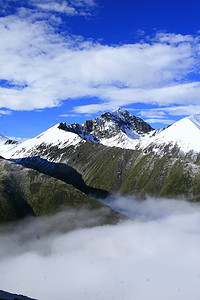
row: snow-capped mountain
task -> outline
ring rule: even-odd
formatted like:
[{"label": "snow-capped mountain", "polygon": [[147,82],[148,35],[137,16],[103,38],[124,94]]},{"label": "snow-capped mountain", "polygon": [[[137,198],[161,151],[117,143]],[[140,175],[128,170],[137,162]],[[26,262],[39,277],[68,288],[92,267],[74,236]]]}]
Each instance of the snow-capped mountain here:
[{"label": "snow-capped mountain", "polygon": [[121,108],[111,113],[107,112],[97,118],[87,121],[81,125],[76,123],[71,125],[66,125],[66,123],[60,123],[56,125],[32,139],[26,141],[8,151],[3,153],[5,158],[20,158],[40,155],[42,150],[44,158],[48,158],[49,147],[58,147],[58,149],[63,149],[67,147],[77,147],[81,143],[88,141],[101,144],[112,147],[119,147],[125,149],[130,149],[134,150],[139,140],[146,134],[154,130],[152,127],[141,119],[132,115],[128,111],[121,109]]},{"label": "snow-capped mountain", "polygon": [[85,184],[93,188],[104,190],[110,192],[121,192],[126,194],[133,193],[145,195],[147,193],[161,197],[168,196],[172,197],[186,195],[192,199],[200,199],[200,189],[199,185],[200,171],[199,163],[200,161],[200,115],[185,118],[163,129],[158,130],[154,130],[148,124],[124,110],[120,109],[111,113],[106,113],[97,118],[87,121],[83,125],[77,124],[67,125],[63,122],[56,125],[34,138],[21,143],[3,154],[0,154],[6,158],[10,158],[27,167],[35,169],[42,173],[52,176],[61,180],[66,177],[65,169],[68,167],[74,169],[82,177]]},{"label": "snow-capped mountain", "polygon": [[[88,141],[105,145],[105,146],[142,151],[144,153],[155,153],[161,155],[168,154],[178,156],[190,156],[195,160],[200,152],[200,115],[196,115],[184,118],[170,126],[160,130],[155,130],[148,124],[141,119],[132,115],[127,111],[123,109],[119,109],[111,113],[107,112],[96,118],[87,121],[83,124],[79,124],[75,123],[67,126],[66,123],[60,123],[56,125],[34,138],[21,143],[17,145],[10,144],[9,140],[5,137],[0,137],[0,142],[3,147],[0,146],[0,155],[9,158],[18,158],[38,156],[42,156],[43,158],[50,159],[51,150],[56,148],[62,152],[67,148],[71,147],[74,151],[80,145]],[[8,146],[5,152],[5,143]],[[59,157],[60,162],[63,157]]]},{"label": "snow-capped mountain", "polygon": [[152,127],[141,119],[132,115],[126,110],[120,108],[112,113],[107,112],[103,114],[99,117],[87,121],[81,125],[76,123],[69,125],[64,124],[66,123],[61,123],[59,127],[64,130],[78,134],[81,137],[86,140],[112,147],[112,146],[119,147],[126,149],[134,149],[139,140],[144,134],[154,131]]},{"label": "snow-capped mountain", "polygon": [[62,149],[66,147],[70,147],[70,146],[76,149],[77,145],[85,142],[82,138],[77,135],[77,134],[60,129],[60,124],[57,124],[34,138],[25,141],[4,153],[4,157],[7,158],[17,158],[30,157],[37,156],[41,154],[41,152],[43,153],[42,157],[48,158],[49,150],[49,148],[56,147],[59,149]]},{"label": "snow-capped mountain", "polygon": [[146,152],[150,152],[152,151],[158,154],[175,153],[183,156],[188,155],[192,156],[195,158],[198,153],[200,153],[200,115],[195,115],[184,118],[167,127],[162,130],[158,130],[140,140],[138,146]]},{"label": "snow-capped mountain", "polygon": [[15,148],[15,147],[18,143],[18,142],[8,138],[0,134],[0,156],[6,156],[6,153],[10,150],[14,148]]}]

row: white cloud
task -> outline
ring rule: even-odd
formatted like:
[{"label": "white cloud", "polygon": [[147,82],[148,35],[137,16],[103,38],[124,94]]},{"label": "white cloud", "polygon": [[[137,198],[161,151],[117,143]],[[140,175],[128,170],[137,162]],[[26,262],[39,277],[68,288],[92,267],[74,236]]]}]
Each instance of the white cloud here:
[{"label": "white cloud", "polygon": [[165,43],[175,44],[189,42],[199,42],[199,38],[193,39],[195,38],[191,35],[186,35],[171,33],[157,33],[155,39],[156,40],[160,42]]},{"label": "white cloud", "polygon": [[78,13],[74,7],[69,6],[69,4],[65,1],[64,1],[61,3],[60,3],[53,1],[49,1],[46,3],[41,3],[41,2],[37,4],[37,7],[43,9],[43,10],[59,12],[60,13],[64,13],[68,15],[77,15]]},{"label": "white cloud", "polygon": [[[20,0],[20,2],[17,0],[8,0],[4,1],[0,1],[1,6],[3,14],[10,14],[11,10],[18,14],[22,11],[28,11],[33,15],[37,14],[37,15],[42,17],[42,12],[44,17],[48,19],[52,17],[52,13],[64,14],[68,16],[91,16],[94,11],[94,9],[98,7],[98,3],[94,0],[45,0],[41,1],[37,0]],[[46,12],[49,16],[44,16]],[[19,2],[17,6],[16,7],[16,2]],[[27,7],[28,4],[29,10]]]},{"label": "white cloud", "polygon": [[77,114],[63,114],[59,115],[59,117],[77,117],[79,115]]},{"label": "white cloud", "polygon": [[147,121],[145,122],[152,124],[157,124],[155,123],[170,125],[174,123],[175,121],[171,119],[157,118],[149,118],[144,120]]},{"label": "white cloud", "polygon": [[142,110],[138,109],[131,109],[133,108],[127,109],[130,111],[137,112],[137,116],[138,115],[143,118],[146,118],[145,121],[151,123],[155,123],[172,124],[175,120],[169,118],[173,118],[175,116],[186,116],[196,114],[200,114],[200,106],[198,105],[187,105],[183,106],[181,105],[177,105],[175,106],[162,107]]},{"label": "white cloud", "polygon": [[141,89],[135,88],[124,88],[124,89],[112,86],[104,88],[105,87],[100,87],[93,91],[94,95],[104,100],[104,102],[97,104],[93,104],[76,107],[75,111],[80,113],[84,113],[88,111],[95,113],[107,109],[115,109],[116,107],[128,105],[134,103],[143,102],[141,103],[164,105],[170,105],[175,103],[180,105],[184,103],[188,105],[192,103],[194,107],[199,104],[200,86],[200,82],[194,82],[192,83],[175,85],[173,86],[157,88],[147,88]]},{"label": "white cloud", "polygon": [[152,117],[150,118],[157,117],[155,118],[160,117],[165,117],[166,115],[166,113],[165,112],[151,109],[147,109],[149,110],[143,110],[141,111],[140,109],[139,114],[141,117],[150,117],[148,118]]},{"label": "white cloud", "polygon": [[145,36],[145,31],[141,29],[139,29],[135,31],[135,35],[138,37]]},{"label": "white cloud", "polygon": [[79,0],[59,1],[47,0],[42,2],[37,0],[30,0],[29,2],[33,5],[34,5],[38,8],[48,12],[48,11],[53,12],[65,14],[70,16],[85,15],[85,16],[90,15],[90,11],[95,5],[96,7],[96,2],[92,0]]},{"label": "white cloud", "polygon": [[127,221],[114,226],[99,226],[91,228],[78,229],[68,232],[67,231],[73,218],[73,224],[77,220],[79,226],[84,224],[83,219],[94,222],[92,214],[76,212],[72,213],[64,212],[55,216],[40,218],[34,221],[24,221],[18,224],[9,225],[7,229],[1,225],[0,242],[0,275],[1,289],[23,294],[40,299],[48,300],[55,299],[86,300],[101,299],[108,300],[112,299],[119,300],[124,299],[129,300],[136,299],[145,300],[150,298],[156,300],[198,300],[200,291],[200,262],[199,258],[200,238],[200,210],[199,205],[193,205],[180,200],[158,200],[149,199],[145,201],[137,201],[132,198],[118,197],[111,199],[112,205],[121,210],[128,212],[135,220]]},{"label": "white cloud", "polygon": [[11,115],[13,113],[11,111],[7,110],[0,110],[0,115]]},{"label": "white cloud", "polygon": [[170,115],[174,115],[178,116],[181,115],[179,116],[185,115],[200,114],[200,105],[187,105],[183,106],[172,106],[156,109],[159,110],[159,109],[164,111],[170,114]]},{"label": "white cloud", "polygon": [[[187,75],[194,71],[199,62],[198,41],[196,37],[188,36],[163,34],[154,42],[122,45],[118,46],[108,46],[90,41],[86,41],[80,36],[59,35],[55,33],[53,28],[44,20],[37,20],[37,12],[34,16],[29,10],[21,9],[19,15],[12,15],[0,18],[0,40],[4,41],[0,46],[0,78],[6,80],[18,87],[0,88],[0,106],[10,109],[19,110],[29,110],[57,106],[60,102],[70,98],[95,97],[100,99],[99,103],[76,107],[75,111],[80,113],[97,112],[139,102],[161,105],[171,105],[175,103],[181,105],[198,105],[200,92],[200,82],[187,82]],[[64,7],[69,3],[74,6],[94,5],[94,1],[73,1],[71,2],[57,2]],[[35,2],[39,5],[49,5],[49,1],[43,3]],[[176,45],[172,41],[176,39]]]}]

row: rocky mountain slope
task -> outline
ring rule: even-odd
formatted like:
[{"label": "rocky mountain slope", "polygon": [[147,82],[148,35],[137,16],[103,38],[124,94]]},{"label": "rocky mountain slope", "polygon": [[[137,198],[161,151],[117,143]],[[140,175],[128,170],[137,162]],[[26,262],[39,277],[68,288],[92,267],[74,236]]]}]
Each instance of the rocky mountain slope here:
[{"label": "rocky mountain slope", "polygon": [[[106,113],[97,118],[86,121],[83,125],[78,124],[66,125],[66,123],[60,123],[54,126],[32,139],[26,141],[18,145],[9,151],[0,154],[6,158],[19,158],[35,156],[42,154],[42,157],[48,159],[50,153],[49,148],[56,147],[61,150],[67,147],[72,147],[75,149],[79,146],[87,141],[90,141],[96,143],[100,143],[104,145],[118,147],[125,149],[134,149],[140,139],[146,134],[153,131],[152,127],[140,119],[132,115],[124,110],[120,109],[112,113]],[[46,148],[46,156],[44,153]]]},{"label": "rocky mountain slope", "polygon": [[96,118],[88,121],[81,125],[76,123],[69,125],[64,124],[66,123],[61,123],[59,127],[64,130],[75,133],[84,139],[87,140],[109,146],[115,146],[124,148],[129,149],[133,149],[135,145],[142,136],[146,133],[153,131],[152,127],[141,119],[132,115],[127,111],[121,108],[111,113],[107,112]]},{"label": "rocky mountain slope", "polygon": [[[92,192],[82,181],[81,175],[75,180],[79,182],[76,188],[72,185],[49,176],[45,175],[34,170],[25,168],[22,166],[4,159],[0,158],[0,222],[11,221],[22,218],[28,215],[33,216],[39,216],[51,213],[54,213],[62,209],[78,209],[82,207],[91,210],[104,209],[104,222],[110,222],[118,218],[118,216],[108,208],[98,201],[88,196],[85,192]],[[70,169],[71,173],[68,170],[68,178],[70,179],[76,172]],[[81,183],[83,187],[89,189],[83,192],[78,188]]]},{"label": "rocky mountain slope", "polygon": [[[95,189],[105,190],[109,192],[120,192],[124,194],[136,194],[140,195],[151,194],[151,195],[172,197],[176,196],[199,200],[200,190],[199,184],[200,174],[200,116],[187,117],[162,130],[154,130],[146,123],[140,119],[133,116],[125,110],[120,109],[111,113],[106,113],[97,118],[87,121],[82,125],[77,124],[67,125],[63,123],[58,124],[33,139],[24,142],[7,152],[7,158],[11,158],[28,167],[35,168],[39,171],[62,180],[65,178],[63,165],[71,167],[81,175],[85,184]],[[59,164],[62,164],[62,172],[59,168]]]},{"label": "rocky mountain slope", "polygon": [[[67,148],[60,150],[51,148],[51,160],[57,160],[62,156],[63,165],[67,163],[67,165],[73,167],[77,172],[81,174],[85,184],[97,189],[103,189],[113,193],[119,192],[123,194],[136,194],[143,197],[147,194],[162,197],[172,197],[181,196],[195,200],[199,200],[200,190],[200,168],[199,163],[191,163],[175,157],[166,154],[162,156],[152,153],[145,154],[141,151],[137,150],[129,150],[116,147],[105,147],[104,145],[87,142],[78,147],[75,152],[73,148]],[[51,175],[55,172],[61,180],[63,175],[54,169],[49,172],[49,161],[37,157],[27,158],[18,161],[26,166],[35,166],[41,172]]]},{"label": "rocky mountain slope", "polygon": [[[119,109],[111,113],[106,113],[95,119],[86,121],[84,124],[76,124],[66,125],[66,123],[59,123],[41,134],[35,138],[26,141],[20,144],[13,146],[5,152],[0,152],[1,155],[7,158],[21,158],[42,155],[43,158],[48,159],[51,154],[49,150],[55,147],[60,150],[71,147],[75,149],[88,141],[95,143],[99,143],[111,147],[118,147],[124,149],[139,150],[145,153],[154,153],[159,155],[163,155],[167,154],[191,158],[192,160],[196,160],[200,151],[200,115],[184,118],[170,126],[159,130],[153,130],[153,128],[139,118],[132,116],[129,112]],[[60,157],[58,162],[62,161],[62,157]]]}]

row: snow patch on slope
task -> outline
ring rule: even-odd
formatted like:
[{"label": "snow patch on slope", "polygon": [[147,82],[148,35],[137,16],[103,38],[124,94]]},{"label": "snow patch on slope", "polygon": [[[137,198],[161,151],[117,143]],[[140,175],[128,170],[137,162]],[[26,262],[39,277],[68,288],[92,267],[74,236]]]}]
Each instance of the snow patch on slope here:
[{"label": "snow patch on slope", "polygon": [[131,129],[127,128],[125,132],[121,130],[118,127],[116,131],[116,126],[114,122],[111,120],[105,122],[99,123],[100,131],[105,134],[105,137],[103,133],[101,138],[100,134],[97,139],[96,137],[97,133],[95,130],[86,135],[83,132],[80,136],[85,139],[93,142],[102,144],[106,146],[113,147],[117,147],[125,149],[135,149],[135,146],[140,138],[140,135],[139,135]]},{"label": "snow patch on slope", "polygon": [[1,156],[5,157],[7,154],[7,152],[15,148],[18,143],[17,141],[14,141],[0,134],[0,156]]},{"label": "snow patch on slope", "polygon": [[[140,134],[133,129],[134,124],[130,122],[127,112],[122,110],[117,110],[116,112],[103,114],[102,116],[93,120],[86,121],[83,125],[78,124],[66,125],[64,122],[56,125],[34,138],[26,141],[18,145],[9,145],[5,148],[6,137],[0,135],[0,155],[6,158],[20,158],[37,156],[39,155],[47,160],[50,153],[49,148],[54,147],[59,150],[71,146],[75,149],[82,143],[84,143],[88,140],[96,143],[100,143],[106,146],[133,150],[140,149],[147,153],[153,152],[162,155],[165,153],[170,154],[176,147],[178,153],[185,155],[188,154],[195,158],[200,151],[200,115],[196,115],[184,118],[175,123],[174,124],[163,129],[151,131],[147,133]],[[116,123],[117,121],[113,120],[113,115],[115,119],[115,115],[123,119],[128,121],[127,126],[125,122]],[[117,126],[120,124],[122,127]]]},{"label": "snow patch on slope", "polygon": [[[3,156],[6,158],[20,158],[38,156],[39,154],[39,147],[47,149],[50,147],[56,146],[60,149],[64,148],[68,146],[72,146],[76,148],[80,142],[84,141],[76,134],[69,132],[63,130],[58,128],[59,124],[57,124],[41,134],[36,137],[32,139],[30,139],[22,143],[13,149],[9,150],[6,155]],[[46,156],[41,156],[44,158],[48,158],[48,153]]]},{"label": "snow patch on slope", "polygon": [[143,136],[148,132],[153,130],[152,127],[141,119],[132,115],[126,110],[120,108],[112,113],[107,112],[96,118],[87,121],[81,125],[76,123],[69,125],[64,124],[66,123],[61,123],[61,128],[66,131],[73,132],[77,134],[84,139],[97,143],[100,143],[107,146],[124,148],[125,149],[135,149],[135,145],[138,143],[139,139]]},{"label": "snow patch on slope", "polygon": [[151,147],[155,153],[163,150],[166,145],[170,145],[169,150],[176,146],[185,153],[193,152],[198,153],[200,152],[200,115],[194,115],[196,116],[188,117],[184,118],[175,123],[163,130],[156,134],[151,134],[145,137],[141,140],[139,145],[141,149],[147,149]]},{"label": "snow patch on slope", "polygon": [[113,147],[119,147],[119,148],[135,150],[135,148],[138,143],[138,139],[134,139],[130,138],[124,133],[123,132],[119,134],[109,138],[102,139],[101,138],[100,143],[106,146]]}]

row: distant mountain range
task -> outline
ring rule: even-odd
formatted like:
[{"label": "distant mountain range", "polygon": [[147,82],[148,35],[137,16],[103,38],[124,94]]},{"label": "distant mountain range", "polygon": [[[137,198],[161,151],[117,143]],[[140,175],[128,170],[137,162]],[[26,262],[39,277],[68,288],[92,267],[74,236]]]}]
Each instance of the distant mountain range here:
[{"label": "distant mountain range", "polygon": [[[126,110],[120,108],[112,113],[107,112],[96,118],[87,121],[83,124],[73,124],[59,123],[36,137],[18,144],[0,135],[0,155],[17,163],[65,182],[67,184],[71,184],[85,194],[95,197],[104,197],[108,193],[134,194],[143,197],[147,194],[162,197],[181,197],[197,201],[200,199],[200,115],[186,117],[170,126],[156,131],[148,124],[141,119],[132,115]],[[70,177],[69,167],[77,174]],[[87,188],[81,190],[82,182]]]},{"label": "distant mountain range", "polygon": [[50,147],[54,146],[62,149],[71,145],[75,147],[88,141],[111,147],[118,147],[124,149],[141,150],[145,153],[153,152],[161,155],[166,154],[172,154],[174,151],[181,156],[192,156],[194,162],[200,152],[200,115],[196,115],[184,118],[170,126],[157,130],[155,130],[148,124],[141,119],[132,115],[126,110],[120,108],[112,113],[107,112],[96,118],[85,122],[84,124],[79,124],[75,123],[67,126],[66,123],[59,123],[41,134],[35,138],[26,141],[22,143],[17,142],[0,135],[0,155],[9,158],[22,158],[37,155],[42,155],[42,157],[47,159],[51,151],[47,151],[45,156],[44,151],[37,149],[46,145],[46,150]]}]

